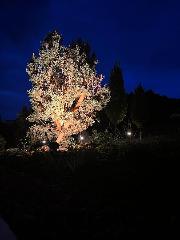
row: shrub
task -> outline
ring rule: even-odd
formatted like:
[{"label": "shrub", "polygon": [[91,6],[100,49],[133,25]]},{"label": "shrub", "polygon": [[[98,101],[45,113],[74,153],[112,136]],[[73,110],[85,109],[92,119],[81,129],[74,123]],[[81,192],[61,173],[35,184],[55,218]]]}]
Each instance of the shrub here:
[{"label": "shrub", "polygon": [[6,141],[2,135],[0,135],[0,151],[4,151],[5,150],[6,142]]},{"label": "shrub", "polygon": [[101,152],[106,152],[110,151],[114,148],[118,148],[122,143],[123,139],[122,135],[118,132],[114,134],[107,131],[103,132],[101,132],[93,131],[93,132],[91,136],[91,142],[93,147],[97,150]]}]

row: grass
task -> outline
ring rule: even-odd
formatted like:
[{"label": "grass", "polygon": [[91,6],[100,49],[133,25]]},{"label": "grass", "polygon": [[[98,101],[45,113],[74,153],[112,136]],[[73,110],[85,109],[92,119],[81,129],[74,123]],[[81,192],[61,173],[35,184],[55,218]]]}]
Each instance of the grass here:
[{"label": "grass", "polygon": [[85,238],[96,239],[100,237],[107,237],[111,239],[119,239],[121,232],[153,232],[158,230],[160,232],[173,232],[178,231],[179,221],[177,214],[179,202],[179,170],[178,166],[180,157],[180,142],[178,136],[168,136],[160,138],[147,139],[142,142],[127,143],[106,153],[99,153],[91,150],[67,153],[45,154],[35,154],[32,156],[17,156],[5,154],[0,156],[0,212],[2,216],[8,223],[19,239],[62,239],[72,237],[81,236]]}]

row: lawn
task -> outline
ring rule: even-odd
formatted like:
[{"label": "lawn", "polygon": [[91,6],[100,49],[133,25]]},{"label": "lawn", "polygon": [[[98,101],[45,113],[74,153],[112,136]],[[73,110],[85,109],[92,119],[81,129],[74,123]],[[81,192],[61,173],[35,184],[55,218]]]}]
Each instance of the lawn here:
[{"label": "lawn", "polygon": [[136,142],[123,144],[105,153],[99,153],[91,149],[77,152],[36,154],[32,156],[16,156],[8,153],[0,155],[0,213],[16,235],[18,239],[62,239],[72,237],[81,236],[85,238],[96,239],[100,237],[107,237],[110,239],[118,239],[122,232],[174,232],[178,231],[179,225],[179,218],[178,214],[179,204],[179,178],[180,140],[179,136],[167,137],[152,139],[147,139],[140,143]]}]

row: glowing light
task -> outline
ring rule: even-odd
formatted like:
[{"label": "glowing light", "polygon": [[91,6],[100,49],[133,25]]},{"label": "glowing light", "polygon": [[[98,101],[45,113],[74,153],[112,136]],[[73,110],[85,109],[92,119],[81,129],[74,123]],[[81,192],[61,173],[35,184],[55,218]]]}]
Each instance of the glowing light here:
[{"label": "glowing light", "polygon": [[42,143],[45,144],[46,144],[46,140],[43,140]]},{"label": "glowing light", "polygon": [[80,135],[80,140],[84,140],[84,136]]},{"label": "glowing light", "polygon": [[132,134],[132,132],[131,131],[127,131],[127,136],[131,136]]}]

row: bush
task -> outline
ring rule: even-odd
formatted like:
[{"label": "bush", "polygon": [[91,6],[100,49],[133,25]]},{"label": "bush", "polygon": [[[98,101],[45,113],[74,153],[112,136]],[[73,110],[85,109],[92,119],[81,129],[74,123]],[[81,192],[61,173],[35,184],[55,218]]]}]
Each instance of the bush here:
[{"label": "bush", "polygon": [[114,134],[107,131],[103,132],[101,132],[93,131],[92,135],[91,136],[91,142],[95,149],[99,151],[100,152],[106,152],[110,151],[114,148],[118,148],[122,143],[124,139],[122,135],[118,132]]},{"label": "bush", "polygon": [[0,151],[4,151],[5,150],[6,142],[6,141],[2,135],[0,135]]}]

